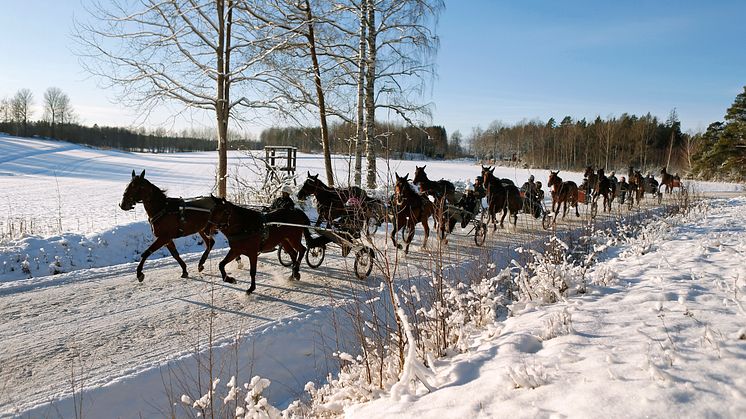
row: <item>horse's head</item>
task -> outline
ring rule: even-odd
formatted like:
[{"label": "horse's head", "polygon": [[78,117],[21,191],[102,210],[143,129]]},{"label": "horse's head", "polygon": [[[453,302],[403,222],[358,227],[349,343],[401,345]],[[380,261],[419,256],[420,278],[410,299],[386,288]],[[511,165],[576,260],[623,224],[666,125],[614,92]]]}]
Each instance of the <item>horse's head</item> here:
[{"label": "horse's head", "polygon": [[552,187],[556,185],[558,186],[562,183],[562,179],[558,176],[559,171],[550,171],[550,173],[547,184],[548,184],[548,187]]},{"label": "horse's head", "polygon": [[643,184],[643,176],[641,172],[642,171],[634,171],[633,175],[630,180],[633,183],[639,186]]},{"label": "horse's head", "polygon": [[208,224],[214,225],[219,229],[224,227],[229,224],[231,211],[230,210],[230,204],[225,198],[221,198],[211,195],[213,206],[210,212],[208,219]]},{"label": "horse's head", "polygon": [[488,184],[491,177],[494,176],[494,168],[490,167],[482,166],[482,183],[486,185]]},{"label": "horse's head", "polygon": [[666,167],[663,167],[660,172],[661,175],[666,175],[668,174],[666,170]]},{"label": "horse's head", "polygon": [[406,194],[408,190],[411,190],[408,179],[409,174],[407,173],[404,177],[400,176],[395,171],[396,181],[394,191],[394,196],[397,203],[400,203],[403,196]]},{"label": "horse's head", "polygon": [[600,178],[604,178],[605,176],[605,172],[603,168],[599,168],[597,172],[597,176]]},{"label": "horse's head", "polygon": [[298,199],[305,200],[309,196],[315,194],[317,189],[323,184],[318,178],[319,174],[312,175],[308,171],[308,176],[306,180],[297,194]]},{"label": "horse's head", "polygon": [[425,171],[426,165],[422,167],[416,166],[415,174],[413,179],[413,183],[418,184],[421,182],[426,182],[428,179],[427,175]]},{"label": "horse's head", "polygon": [[132,177],[123,194],[122,200],[119,206],[122,210],[128,211],[134,208],[135,204],[142,202],[145,197],[149,194],[152,184],[145,179],[145,170],[142,171],[140,175],[136,175],[134,169],[132,172]]},{"label": "horse's head", "polygon": [[586,177],[590,176],[594,174],[594,170],[593,169],[591,165],[587,166],[584,172],[584,177]]}]

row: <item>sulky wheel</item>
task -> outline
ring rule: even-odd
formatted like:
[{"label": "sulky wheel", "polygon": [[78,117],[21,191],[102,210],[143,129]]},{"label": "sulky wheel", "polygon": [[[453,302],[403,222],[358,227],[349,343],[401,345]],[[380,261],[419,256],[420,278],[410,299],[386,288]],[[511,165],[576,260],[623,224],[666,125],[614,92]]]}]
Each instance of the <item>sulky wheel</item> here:
[{"label": "sulky wheel", "polygon": [[313,247],[307,249],[305,258],[307,265],[312,268],[319,268],[325,257],[326,245],[319,246]]},{"label": "sulky wheel", "polygon": [[546,211],[543,211],[542,218],[542,225],[543,229],[547,230],[551,225],[552,223],[552,217],[548,215]]},{"label": "sulky wheel", "polygon": [[289,253],[286,252],[282,246],[278,246],[277,254],[278,258],[280,264],[286,267],[290,267],[293,263],[293,261]]},{"label": "sulky wheel", "polygon": [[476,245],[481,247],[485,243],[487,231],[487,225],[477,219],[476,223],[474,240]]},{"label": "sulky wheel", "polygon": [[356,252],[354,264],[354,270],[357,278],[362,280],[367,278],[370,274],[372,270],[373,266],[374,256],[374,250],[368,247],[364,247]]}]

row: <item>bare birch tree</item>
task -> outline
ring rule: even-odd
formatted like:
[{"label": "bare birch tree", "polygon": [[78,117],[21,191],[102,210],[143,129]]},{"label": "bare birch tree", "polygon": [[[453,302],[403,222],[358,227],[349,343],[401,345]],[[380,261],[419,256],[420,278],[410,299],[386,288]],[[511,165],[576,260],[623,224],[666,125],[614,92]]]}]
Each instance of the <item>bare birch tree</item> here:
[{"label": "bare birch tree", "polygon": [[23,128],[19,133],[24,136],[28,136],[28,122],[33,112],[31,108],[33,105],[33,93],[28,89],[24,88],[17,91],[17,92],[12,100],[11,104],[13,120]]},{"label": "bare birch tree", "polygon": [[[326,103],[329,93],[334,91],[334,72],[326,63],[330,54],[329,38],[324,35],[330,28],[334,10],[329,10],[330,2],[312,2],[308,0],[274,0],[272,1],[260,1],[246,8],[247,12],[263,23],[267,31],[265,38],[272,39],[276,28],[284,33],[296,35],[294,40],[267,59],[267,64],[272,68],[271,95],[281,103],[280,109],[293,119],[298,121],[298,115],[292,114],[302,109],[314,108],[318,117],[327,183],[332,187],[335,182],[331,158],[331,147],[328,124],[328,115],[344,116]],[[312,85],[305,84],[305,80],[313,80]],[[331,87],[325,83],[330,80]]]},{"label": "bare birch tree", "polygon": [[[271,102],[258,99],[249,93],[267,77],[261,62],[273,49],[258,49],[257,44],[267,45],[266,40],[258,40],[252,31],[251,18],[244,10],[235,7],[239,0],[150,0],[119,1],[95,2],[88,10],[93,23],[76,22],[76,38],[82,48],[80,52],[86,70],[100,79],[105,87],[119,88],[119,100],[133,106],[145,115],[164,102],[181,104],[183,113],[189,110],[206,110],[214,113],[217,127],[217,195],[226,196],[227,158],[229,120],[237,118],[237,107],[260,108],[274,108]],[[283,44],[282,38],[278,37],[273,45]]]},{"label": "bare birch tree", "polygon": [[54,139],[56,136],[56,126],[60,119],[60,114],[64,104],[69,104],[69,99],[67,99],[67,95],[60,89],[56,87],[50,87],[44,92],[43,106],[44,118],[50,123],[51,129],[51,135]]}]

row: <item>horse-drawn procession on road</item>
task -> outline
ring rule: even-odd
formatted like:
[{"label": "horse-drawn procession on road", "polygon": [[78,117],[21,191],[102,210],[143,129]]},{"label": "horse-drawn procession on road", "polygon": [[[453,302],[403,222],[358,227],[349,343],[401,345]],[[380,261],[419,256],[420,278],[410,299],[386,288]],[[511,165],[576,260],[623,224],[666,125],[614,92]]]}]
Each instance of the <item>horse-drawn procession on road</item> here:
[{"label": "horse-drawn procession on road", "polygon": [[[541,222],[543,230],[555,226],[561,209],[563,219],[569,206],[579,218],[578,204],[588,204],[590,217],[596,217],[600,199],[604,212],[610,213],[615,200],[631,209],[635,203],[639,206],[646,194],[652,194],[660,204],[663,192],[670,193],[676,188],[683,190],[680,178],[662,169],[660,184],[650,173],[644,178],[641,171],[630,167],[627,175],[618,180],[613,171],[607,176],[603,168],[586,167],[582,184],[561,179],[559,170],[549,172],[547,183],[550,193],[550,208],[546,207],[543,186],[532,174],[519,189],[512,180],[495,176],[495,167],[481,165],[481,172],[460,191],[447,179],[431,180],[426,173],[426,166],[416,166],[412,180],[396,173],[391,195],[386,199],[373,196],[360,187],[330,187],[310,172],[294,196],[303,203],[312,197],[315,202],[315,221],[291,197],[294,191],[286,179],[281,179],[280,195],[269,205],[239,205],[219,197],[172,198],[145,178],[145,170],[137,175],[134,170],[119,205],[125,211],[142,202],[156,240],[142,254],[136,272],[138,281],[144,280],[143,265],[152,253],[165,246],[182,269],[182,278],[188,278],[187,267],[177,251],[174,239],[195,234],[201,235],[205,249],[197,265],[200,273],[215,243],[214,236],[219,231],[227,238],[229,249],[218,266],[222,279],[230,284],[237,281],[224,270],[227,264],[243,255],[249,258],[251,285],[246,291],[250,295],[256,288],[255,280],[259,253],[277,252],[281,265],[291,268],[291,279],[300,280],[300,266],[304,256],[308,267],[317,268],[323,263],[329,244],[339,246],[343,258],[352,253],[355,257],[353,269],[357,278],[364,279],[371,274],[376,257],[375,233],[384,223],[393,246],[408,253],[418,224],[423,230],[422,249],[427,248],[431,217],[438,240],[447,245],[449,235],[472,236],[475,246],[484,246],[490,222],[496,232],[498,222],[504,229],[504,220],[509,213],[513,229],[517,228],[518,215],[522,213]],[[455,231],[458,224],[462,232]]]}]

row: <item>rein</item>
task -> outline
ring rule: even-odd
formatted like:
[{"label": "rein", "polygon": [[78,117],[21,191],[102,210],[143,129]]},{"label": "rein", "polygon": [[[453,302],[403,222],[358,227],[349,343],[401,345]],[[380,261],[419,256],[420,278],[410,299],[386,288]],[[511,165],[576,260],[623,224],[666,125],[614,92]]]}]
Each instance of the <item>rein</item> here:
[{"label": "rein", "polygon": [[[187,205],[183,198],[178,198],[179,205],[175,208],[169,208],[168,203],[158,212],[151,217],[149,217],[149,222],[153,223],[165,215],[172,213],[176,213],[181,214],[180,218],[183,223],[184,219],[184,215],[185,211],[197,211],[211,213],[210,209]],[[177,199],[175,198],[168,198],[171,199]]]}]

